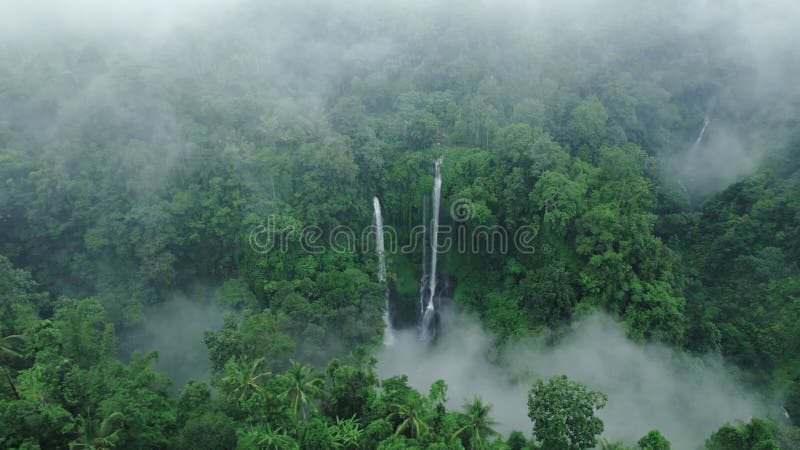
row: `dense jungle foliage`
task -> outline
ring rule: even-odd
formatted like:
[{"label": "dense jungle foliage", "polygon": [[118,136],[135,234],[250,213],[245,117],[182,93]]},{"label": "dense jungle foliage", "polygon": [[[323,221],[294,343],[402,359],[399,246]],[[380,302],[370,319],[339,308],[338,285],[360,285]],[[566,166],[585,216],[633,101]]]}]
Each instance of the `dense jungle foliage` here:
[{"label": "dense jungle foliage", "polygon": [[[572,22],[567,11],[540,13],[552,21],[474,3],[444,7],[358,4],[280,6],[270,3],[234,7],[201,23],[142,35],[123,30],[81,33],[67,27],[3,36],[0,59],[0,448],[248,449],[331,448],[669,449],[658,423],[638,442],[606,442],[599,417],[607,396],[574,379],[556,377],[532,382],[527,402],[530,428],[500,435],[491,411],[505,407],[474,397],[457,410],[447,405],[447,379],[420,393],[402,376],[378,379],[373,350],[382,345],[385,286],[378,281],[374,247],[341,250],[325,240],[338,229],[366,230],[373,222],[372,198],[377,195],[401,245],[409,245],[433,184],[432,161],[442,154],[442,222],[472,232],[479,229],[530,230],[525,252],[511,240],[508,251],[442,252],[439,273],[455,281],[454,306],[479,319],[495,338],[496,354],[516,339],[545,334],[555,339],[576,319],[599,309],[618,319],[634,342],[659,342],[692,355],[716,354],[738,370],[741,382],[781,399],[786,417],[763,417],[725,425],[706,439],[706,449],[798,449],[800,434],[792,422],[800,415],[800,147],[797,88],[777,83],[790,62],[769,71],[729,50],[746,41],[724,21],[678,26],[673,7],[594,7]],[[133,336],[146,325],[148,309],[178,297],[220,310],[220,323],[202,335],[210,371],[178,384],[158,369],[158,352],[140,353]],[[424,249],[388,253],[389,280],[400,326],[413,326]],[[467,200],[468,217],[451,217],[451,205]],[[324,251],[308,252],[310,226]],[[268,225],[279,231],[274,237],[259,234]],[[279,247],[262,252],[273,237]]]}]

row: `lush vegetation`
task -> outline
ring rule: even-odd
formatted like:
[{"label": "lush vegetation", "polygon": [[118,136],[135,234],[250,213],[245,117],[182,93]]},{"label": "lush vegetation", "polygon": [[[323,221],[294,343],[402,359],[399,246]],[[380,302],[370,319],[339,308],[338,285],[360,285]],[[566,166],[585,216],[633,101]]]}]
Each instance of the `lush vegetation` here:
[{"label": "lush vegetation", "polygon": [[[409,18],[395,11],[373,12],[381,19],[336,14],[340,22],[323,20],[330,10],[272,13],[273,4],[228,19],[142,52],[103,36],[9,40],[0,56],[0,448],[94,448],[156,449],[417,448],[575,449],[627,447],[602,440],[603,424],[597,416],[607,397],[563,376],[535,382],[527,399],[532,428],[500,436],[489,405],[477,396],[457,411],[446,408],[447,380],[418,393],[403,376],[379,381],[370,351],[381,342],[385,287],[378,283],[374,253],[359,249],[306,252],[309,225],[325,237],[342,225],[360,232],[372,223],[372,196],[381,197],[385,221],[406,245],[423,218],[423,197],[432,190],[431,161],[444,154],[442,221],[471,233],[481,227],[534,230],[533,253],[511,245],[508,251],[449,252],[441,256],[441,273],[457,281],[455,305],[481,319],[497,338],[497,349],[516,338],[561,330],[578,316],[600,309],[621,320],[632,340],[663,342],[688,353],[715,353],[742,369],[748,383],[782,398],[789,418],[800,418],[800,138],[786,131],[796,126],[797,94],[748,91],[756,71],[725,51],[726,36],[664,25],[659,8],[636,13],[640,23],[662,23],[654,36],[638,25],[615,24],[613,36],[599,29],[553,41],[554,30],[516,18],[501,20],[472,5],[461,13]],[[133,352],[126,338],[142,327],[146,309],[182,293],[199,293],[227,311],[223,325],[204,334],[211,367],[210,379],[176,386],[153,366],[159,355]],[[734,174],[715,184],[670,165],[690,147],[713,102],[715,117],[734,128],[741,145],[771,151],[747,177]],[[706,440],[707,449],[798,448],[798,430],[787,421],[756,417],[748,423],[726,424]],[[401,323],[414,321],[422,254],[422,248],[389,255],[391,292]],[[667,450],[671,444],[653,426],[634,448]],[[265,238],[255,232],[268,222],[279,231],[276,250],[260,251]],[[447,218],[450,204],[469,199],[469,214],[463,222]],[[298,32],[321,47],[280,43]],[[384,41],[387,48],[363,48],[363,43]],[[259,37],[272,26],[274,41]]]}]

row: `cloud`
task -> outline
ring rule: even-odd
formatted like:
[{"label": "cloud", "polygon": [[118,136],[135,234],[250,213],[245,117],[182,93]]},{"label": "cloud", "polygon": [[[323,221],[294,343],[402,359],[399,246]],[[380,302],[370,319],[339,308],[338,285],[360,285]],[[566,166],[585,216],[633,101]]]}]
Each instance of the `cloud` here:
[{"label": "cloud", "polygon": [[208,349],[203,341],[203,334],[206,330],[219,329],[222,324],[223,312],[209,302],[198,299],[190,299],[180,296],[176,296],[166,302],[146,308],[144,312],[145,319],[141,328],[125,334],[123,346],[130,351],[137,350],[144,352],[155,350],[159,353],[158,369],[170,377],[174,387],[179,389],[190,379],[210,381],[210,361],[208,355]]},{"label": "cloud", "polygon": [[428,347],[421,343],[413,330],[398,331],[396,345],[382,349],[379,355],[378,371],[381,378],[407,373],[411,385],[425,393],[436,379],[444,379],[448,384],[449,407],[460,410],[465,399],[478,395],[494,405],[492,416],[501,423],[497,428],[505,434],[512,430],[531,432],[532,425],[527,415],[527,393],[535,379],[564,374],[608,395],[608,404],[599,414],[605,425],[604,438],[634,443],[653,428],[658,428],[673,444],[674,448],[694,448],[725,422],[765,415],[767,404],[755,393],[736,380],[717,358],[689,356],[659,345],[635,343],[626,338],[618,323],[600,313],[576,323],[570,333],[552,347],[533,340],[512,343],[505,349],[503,361],[495,364],[488,360],[493,340],[476,322],[460,314],[453,314],[445,326],[445,334],[434,346]]}]

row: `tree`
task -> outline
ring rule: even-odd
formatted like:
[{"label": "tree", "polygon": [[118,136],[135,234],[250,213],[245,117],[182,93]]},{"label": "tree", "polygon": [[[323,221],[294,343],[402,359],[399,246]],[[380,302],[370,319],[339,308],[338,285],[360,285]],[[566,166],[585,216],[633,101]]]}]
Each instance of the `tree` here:
[{"label": "tree", "polygon": [[671,450],[671,444],[666,438],[662,436],[659,430],[651,430],[648,434],[643,437],[638,441],[638,445],[641,450]]},{"label": "tree", "polygon": [[411,438],[415,438],[419,437],[422,431],[429,428],[423,419],[425,412],[422,398],[415,396],[405,403],[392,405],[395,411],[388,416],[387,421],[394,419],[400,421],[395,432],[396,437],[408,431]]},{"label": "tree", "polygon": [[484,442],[485,438],[500,435],[491,427],[498,423],[489,417],[492,407],[491,405],[483,404],[480,397],[475,397],[473,401],[465,404],[464,407],[467,424],[460,428],[453,434],[452,439],[456,438],[465,431],[469,431],[469,444],[471,449],[483,449],[485,445]]},{"label": "tree", "polygon": [[724,425],[707,439],[705,443],[706,449],[711,450],[780,450],[780,446],[773,436],[777,430],[777,424],[757,418],[753,418],[749,423],[736,426],[729,423]]},{"label": "tree", "polygon": [[187,419],[203,413],[209,409],[211,401],[211,389],[206,383],[196,380],[189,380],[180,393],[177,400],[178,418],[179,423],[184,423]]},{"label": "tree", "polygon": [[40,310],[45,306],[48,294],[36,293],[37,284],[27,271],[15,268],[5,256],[0,255],[0,329],[4,329],[13,334],[25,333],[28,328],[34,323]]},{"label": "tree", "polygon": [[546,171],[539,179],[530,194],[529,199],[536,205],[543,217],[543,222],[547,229],[559,237],[563,236],[571,222],[584,211],[586,204],[585,195],[588,187],[582,179],[572,180],[566,175],[560,172]]},{"label": "tree", "polygon": [[380,442],[393,436],[393,428],[390,422],[383,418],[379,418],[370,422],[365,426],[363,435],[362,436],[362,440],[366,448],[377,448]]},{"label": "tree", "polygon": [[326,369],[327,383],[326,395],[323,402],[324,412],[330,417],[351,417],[355,415],[359,417],[364,417],[376,395],[374,387],[377,381],[372,366],[375,361],[371,361],[365,366],[344,365],[337,359],[330,361]]},{"label": "tree", "polygon": [[[0,365],[13,358],[21,358],[22,354],[20,352],[23,345],[25,344],[26,340],[23,335],[9,335],[4,337],[0,338]],[[16,399],[19,400],[20,398],[19,394],[11,376],[7,369],[3,368],[3,373],[8,384]]]},{"label": "tree", "polygon": [[224,450],[236,448],[237,443],[236,426],[232,419],[223,413],[207,411],[204,414],[188,419],[176,438],[176,447],[180,450]]},{"label": "tree", "polygon": [[529,272],[519,285],[522,298],[522,304],[530,310],[532,318],[536,324],[545,324],[549,326],[554,326],[570,317],[577,300],[572,284],[571,275],[568,271],[566,265],[560,260],[554,260],[538,270]]},{"label": "tree", "polygon": [[77,419],[80,434],[79,438],[69,444],[70,448],[86,448],[100,450],[107,450],[116,446],[120,438],[119,434],[121,430],[118,423],[123,417],[122,413],[115,412],[98,422],[93,418],[91,412],[85,415],[79,415]]},{"label": "tree", "polygon": [[606,133],[606,123],[608,119],[608,112],[604,106],[596,96],[590,96],[584,100],[571,112],[568,124],[569,135],[571,139],[574,151],[584,159],[593,162],[596,151],[605,137]]},{"label": "tree", "polygon": [[242,352],[241,334],[239,328],[239,319],[234,313],[228,313],[223,316],[223,325],[219,331],[208,331],[204,332],[203,340],[209,350],[209,358],[211,362],[211,368],[214,373],[224,370],[229,360],[240,356]]},{"label": "tree", "polygon": [[300,445],[301,448],[330,449],[334,448],[334,439],[332,435],[332,427],[329,427],[328,418],[315,417],[303,424]]},{"label": "tree", "polygon": [[240,328],[242,354],[246,357],[251,359],[263,357],[266,367],[273,371],[281,370],[286,367],[286,355],[295,349],[295,344],[282,330],[290,320],[281,312],[274,312],[268,309],[260,313],[252,315],[246,319]]},{"label": "tree", "polygon": [[365,107],[358,98],[351,97],[341,97],[329,112],[329,116],[331,124],[336,131],[352,139],[356,137],[360,130],[366,126],[368,118]]},{"label": "tree", "polygon": [[709,450],[744,450],[748,448],[747,443],[747,436],[746,431],[741,428],[729,424],[725,424],[720,429],[715,432],[706,440],[705,447]]},{"label": "tree", "polygon": [[242,359],[237,362],[231,359],[226,366],[226,375],[221,379],[228,393],[228,397],[234,397],[238,395],[238,399],[241,403],[254,393],[263,391],[260,380],[270,375],[270,372],[264,371],[261,368],[265,358],[259,358],[252,362]]},{"label": "tree", "polygon": [[51,386],[50,390],[41,392],[50,401],[57,399],[67,406],[76,401],[93,415],[86,418],[93,419],[95,411],[99,414],[108,414],[113,411],[122,413],[113,422],[114,427],[122,430],[116,446],[122,448],[162,448],[171,444],[175,435],[176,413],[173,400],[169,395],[169,379],[163,375],[154,370],[152,366],[157,356],[154,351],[144,355],[134,354],[132,360],[125,364],[112,357],[107,357],[86,372],[73,366],[70,374],[62,381],[56,381],[46,372],[58,371],[58,366],[54,367],[48,362],[37,362],[34,368],[40,364],[45,364],[52,367],[44,367],[36,382]]},{"label": "tree", "polygon": [[37,449],[63,448],[65,443],[76,438],[75,420],[71,414],[60,405],[54,402],[43,402],[39,399],[24,399],[9,401],[0,398],[0,447],[4,448]]},{"label": "tree", "polygon": [[98,362],[104,357],[113,354],[115,342],[114,326],[107,321],[106,311],[97,299],[90,298],[78,301],[64,299],[65,306],[59,309],[56,314],[56,324],[60,331],[63,338],[64,354],[76,362],[80,367],[85,369]]},{"label": "tree", "polygon": [[271,424],[267,424],[259,428],[251,428],[243,437],[244,448],[254,448],[270,450],[289,450],[299,448],[297,441],[287,434],[281,427],[273,428]]},{"label": "tree", "polygon": [[509,448],[509,450],[521,450],[525,449],[528,444],[528,442],[525,436],[522,432],[518,431],[512,431],[509,435],[506,444]]},{"label": "tree", "polygon": [[279,396],[282,401],[290,400],[290,407],[296,418],[300,417],[299,413],[302,413],[302,419],[306,421],[306,408],[310,406],[313,411],[317,411],[313,402],[321,397],[324,383],[321,379],[313,376],[313,368],[292,360],[291,365],[285,374],[279,376],[279,381],[284,385],[285,389]]},{"label": "tree", "polygon": [[637,450],[632,447],[627,446],[623,441],[618,441],[610,442],[604,439],[601,439],[599,445],[599,450]]},{"label": "tree", "polygon": [[336,424],[330,428],[334,446],[337,448],[352,449],[359,447],[359,443],[364,431],[360,426],[354,415],[353,417],[346,419],[336,418]]},{"label": "tree", "polygon": [[603,430],[603,423],[594,413],[605,406],[607,398],[603,393],[589,390],[584,384],[570,380],[564,375],[550,378],[546,384],[540,379],[528,393],[528,414],[533,423],[534,436],[540,442],[545,450],[565,449],[576,450],[592,448],[597,444],[597,437]]},{"label": "tree", "polygon": [[494,144],[497,149],[507,154],[514,161],[519,161],[522,157],[527,155],[533,145],[533,133],[531,127],[525,124],[521,124],[517,123],[497,130],[497,138]]},{"label": "tree", "polygon": [[406,126],[406,142],[409,147],[416,150],[421,150],[429,147],[434,144],[439,125],[437,118],[432,114],[426,111],[416,111]]}]

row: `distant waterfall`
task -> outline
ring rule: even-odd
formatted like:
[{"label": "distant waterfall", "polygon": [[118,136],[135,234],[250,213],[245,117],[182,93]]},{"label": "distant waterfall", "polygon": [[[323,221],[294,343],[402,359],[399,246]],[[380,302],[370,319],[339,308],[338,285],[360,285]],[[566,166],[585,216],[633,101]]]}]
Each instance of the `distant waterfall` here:
[{"label": "distant waterfall", "polygon": [[678,184],[686,197],[689,206],[691,209],[692,205],[691,196],[688,190],[680,178],[678,178],[677,181]]},{"label": "distant waterfall", "polygon": [[[378,278],[381,283],[386,283],[386,274],[385,251],[382,216],[379,198],[373,197],[374,219],[376,230],[375,236],[376,244],[376,251],[378,258]],[[383,316],[385,326],[383,340],[385,345],[389,346],[393,344],[394,338],[389,309],[389,295],[388,286],[386,286],[386,309]]]},{"label": "distant waterfall", "polygon": [[443,156],[436,159],[434,164],[435,170],[435,177],[432,198],[431,243],[431,256],[430,273],[427,279],[428,283],[428,289],[427,302],[425,302],[425,293],[423,288],[421,291],[421,304],[425,305],[422,315],[422,336],[423,340],[429,340],[435,336],[435,301],[437,260],[439,216],[441,192],[441,165],[443,161]]},{"label": "distant waterfall", "polygon": [[693,149],[697,149],[702,142],[707,132],[708,127],[711,122],[710,114],[706,114],[703,125],[694,144]]},{"label": "distant waterfall", "polygon": [[703,139],[706,135],[706,131],[708,130],[708,126],[711,122],[711,118],[706,115],[706,116],[703,120],[703,128],[700,129],[700,134],[697,135],[697,139],[698,140],[694,141],[694,145],[700,145],[701,142],[703,142]]},{"label": "distant waterfall", "polygon": [[[704,117],[703,124],[692,146],[688,152],[687,158],[684,164],[688,164],[690,166],[694,166],[698,163],[697,159],[699,155],[700,147],[705,139],[710,125],[713,109],[713,105],[712,103]],[[680,178],[676,181],[685,194],[690,208],[692,207],[691,196],[689,191]]]}]

